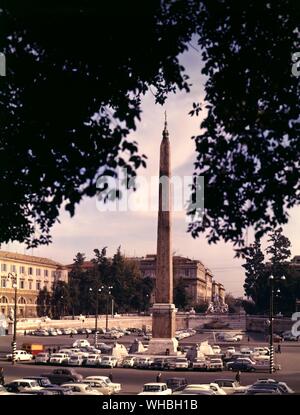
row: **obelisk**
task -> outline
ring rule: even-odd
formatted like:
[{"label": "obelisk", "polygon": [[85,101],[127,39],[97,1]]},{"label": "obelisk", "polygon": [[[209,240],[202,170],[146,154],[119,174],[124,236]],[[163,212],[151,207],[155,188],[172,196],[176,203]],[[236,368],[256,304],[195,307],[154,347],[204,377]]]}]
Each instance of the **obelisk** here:
[{"label": "obelisk", "polygon": [[156,276],[155,303],[152,308],[152,338],[150,341],[147,353],[152,354],[168,354],[173,355],[177,353],[178,342],[175,337],[176,313],[176,309],[173,303],[173,272],[172,249],[172,216],[171,175],[170,148],[169,134],[167,128],[167,121],[165,117],[165,123],[160,150],[159,181],[159,196],[158,219],[157,247],[156,266]]}]

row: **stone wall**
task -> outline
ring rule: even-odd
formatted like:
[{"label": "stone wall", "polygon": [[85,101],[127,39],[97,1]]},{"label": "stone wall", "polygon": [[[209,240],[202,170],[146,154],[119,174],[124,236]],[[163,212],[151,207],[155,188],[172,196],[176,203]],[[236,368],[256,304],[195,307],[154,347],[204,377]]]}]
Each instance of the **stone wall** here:
[{"label": "stone wall", "polygon": [[[246,330],[250,332],[255,332],[268,333],[269,327],[268,321],[269,319],[266,315],[265,317],[261,316],[247,316],[246,319]],[[279,333],[285,331],[291,330],[292,326],[294,322],[289,318],[283,318],[277,317],[279,318],[274,318],[273,327],[273,331]]]}]

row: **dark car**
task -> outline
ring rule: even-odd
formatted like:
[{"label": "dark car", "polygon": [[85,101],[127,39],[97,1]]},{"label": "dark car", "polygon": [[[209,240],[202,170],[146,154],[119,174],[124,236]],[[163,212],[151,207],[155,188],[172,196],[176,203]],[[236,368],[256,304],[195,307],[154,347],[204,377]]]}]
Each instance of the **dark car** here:
[{"label": "dark car", "polygon": [[234,371],[248,372],[252,372],[255,371],[255,367],[249,362],[247,362],[242,359],[237,359],[237,360],[233,362],[229,362],[227,365],[227,369]]},{"label": "dark car", "polygon": [[64,388],[55,386],[50,388],[45,388],[45,390],[52,392],[56,395],[73,395],[73,393],[71,389],[66,387]]},{"label": "dark car", "polygon": [[28,395],[28,394],[33,395],[53,395],[57,394],[55,393],[51,390],[41,389],[43,390],[37,390],[22,392],[18,393],[21,395],[23,394]]},{"label": "dark car", "polygon": [[62,369],[56,369],[49,373],[42,374],[41,376],[43,377],[47,377],[50,381],[51,383],[55,384],[60,385],[64,383],[77,382],[81,382],[83,378],[82,375],[78,374],[74,369],[68,369],[64,368]]},{"label": "dark car", "polygon": [[150,369],[155,370],[164,370],[166,368],[167,362],[166,363],[165,359],[159,358],[155,358],[153,362],[150,365]]},{"label": "dark car", "polygon": [[188,383],[186,378],[180,377],[173,377],[175,378],[170,378],[166,380],[166,383],[169,389],[172,389],[173,392],[177,391],[181,391],[186,387]]},{"label": "dark car", "polygon": [[48,377],[42,376],[28,376],[23,378],[23,379],[27,379],[34,380],[38,383],[38,385],[44,388],[48,388],[49,387],[54,386],[50,381]]}]

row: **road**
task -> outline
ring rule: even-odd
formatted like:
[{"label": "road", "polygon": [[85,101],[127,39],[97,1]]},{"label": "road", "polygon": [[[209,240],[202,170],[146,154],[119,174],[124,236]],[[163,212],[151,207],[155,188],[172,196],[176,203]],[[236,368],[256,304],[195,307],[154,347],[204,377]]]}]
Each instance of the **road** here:
[{"label": "road", "polygon": [[[276,354],[277,362],[281,364],[282,370],[272,375],[273,378],[284,381],[298,393],[300,393],[300,343],[286,342],[282,344],[282,354]],[[155,381],[157,371],[119,368],[112,369],[113,380],[122,384],[122,394],[136,394],[140,392],[144,383]],[[25,376],[38,375],[53,370],[55,366],[40,366],[30,363],[19,363],[14,366],[9,362],[2,360],[0,364],[4,367],[5,376],[5,380],[8,381]],[[212,381],[217,378],[234,378],[234,373],[227,371],[212,373],[207,372],[177,371],[166,371],[162,373],[162,382],[169,377],[179,376],[186,377],[189,383],[207,383]],[[47,337],[19,336],[18,343],[20,347],[24,341],[31,342],[40,342],[48,346],[69,345],[82,335],[71,338],[67,336],[51,337]],[[75,369],[84,376],[95,375],[107,375],[112,371],[108,369],[90,368],[79,368]],[[270,377],[269,373],[242,373],[241,378],[242,384],[246,385],[252,383],[260,377]],[[204,332],[184,340],[180,344],[197,343],[213,336]],[[9,351],[11,338],[9,337],[0,337],[0,351],[2,354]],[[253,347],[259,345],[267,345],[261,339],[260,335],[251,336],[249,344]],[[134,340],[135,336],[127,336],[119,340],[120,342],[129,344]]]}]

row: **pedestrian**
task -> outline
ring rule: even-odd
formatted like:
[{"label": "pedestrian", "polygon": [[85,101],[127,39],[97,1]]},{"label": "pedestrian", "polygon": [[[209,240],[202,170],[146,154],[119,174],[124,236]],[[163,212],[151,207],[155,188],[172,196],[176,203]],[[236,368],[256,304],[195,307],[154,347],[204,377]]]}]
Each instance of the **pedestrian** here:
[{"label": "pedestrian", "polygon": [[24,336],[26,336],[26,329],[24,332]]},{"label": "pedestrian", "polygon": [[237,372],[235,378],[236,381],[239,385],[241,380],[241,376],[240,373],[242,372],[238,371]]},{"label": "pedestrian", "polygon": [[73,338],[73,332],[70,333],[70,338]]},{"label": "pedestrian", "polygon": [[0,369],[0,385],[4,385],[5,383],[4,374],[4,370],[2,366]]},{"label": "pedestrian", "polygon": [[282,345],[278,344],[278,348],[277,349],[278,353],[281,353],[281,346]]},{"label": "pedestrian", "polygon": [[87,333],[86,336],[86,338],[89,338],[89,333]]},{"label": "pedestrian", "polygon": [[56,353],[56,348],[53,348],[53,353]]},{"label": "pedestrian", "polygon": [[248,342],[250,342],[250,337],[248,335]]},{"label": "pedestrian", "polygon": [[159,372],[156,377],[156,381],[158,384],[161,380],[161,372]]},{"label": "pedestrian", "polygon": [[113,377],[112,372],[110,372],[108,378],[109,376],[110,381],[112,382],[113,381]]}]

